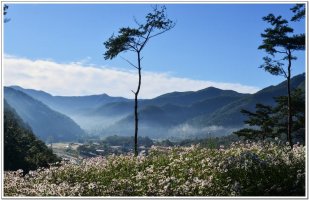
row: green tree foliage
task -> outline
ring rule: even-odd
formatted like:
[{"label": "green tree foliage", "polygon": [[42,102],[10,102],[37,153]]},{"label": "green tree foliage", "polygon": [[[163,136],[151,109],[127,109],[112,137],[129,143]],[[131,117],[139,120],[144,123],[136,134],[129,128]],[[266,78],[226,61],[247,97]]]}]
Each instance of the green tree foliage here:
[{"label": "green tree foliage", "polygon": [[264,140],[267,137],[274,137],[273,133],[274,121],[272,117],[273,111],[271,106],[267,106],[262,104],[256,104],[256,112],[252,112],[247,110],[241,110],[241,113],[248,116],[248,120],[243,121],[250,126],[254,127],[256,128],[245,128],[235,132],[233,133],[239,136],[243,136],[249,139],[260,139]]},{"label": "green tree foliage", "polygon": [[[4,5],[3,8],[3,15],[5,16],[7,13],[7,11],[9,7],[8,5]],[[5,18],[4,16],[4,23],[8,23],[7,22],[11,20],[9,18]]]},{"label": "green tree foliage", "polygon": [[148,13],[146,16],[146,22],[143,24],[141,24],[135,20],[135,21],[138,26],[137,28],[129,28],[131,27],[120,28],[119,35],[116,36],[112,35],[104,44],[107,50],[104,54],[104,59],[112,59],[116,57],[119,53],[129,51],[134,51],[137,55],[137,65],[133,64],[133,63],[126,59],[125,59],[129,64],[137,69],[139,77],[138,82],[138,86],[136,91],[131,91],[134,93],[135,99],[134,113],[135,119],[135,135],[134,140],[135,146],[134,150],[136,157],[138,153],[137,147],[138,125],[138,95],[140,91],[141,83],[141,59],[142,61],[141,53],[144,48],[150,39],[159,35],[171,29],[175,26],[174,22],[167,18],[165,11],[166,10],[165,6],[160,9],[155,7],[152,13]]},{"label": "green tree foliage", "polygon": [[[234,132],[238,137],[242,136],[248,139],[264,139],[268,137],[273,137],[277,136],[279,137],[287,132],[288,117],[288,108],[287,104],[288,98],[287,96],[280,96],[274,98],[277,104],[273,107],[260,104],[256,104],[256,112],[252,112],[245,110],[240,111],[244,114],[248,116],[248,119],[244,122],[254,128],[245,128],[238,131]],[[298,88],[293,90],[291,94],[291,102],[294,107],[291,107],[293,124],[291,131],[293,134],[291,139],[303,143],[305,140],[305,90]]]},{"label": "green tree foliage", "polygon": [[[292,130],[292,139],[295,138],[293,139],[304,141],[305,137],[305,91],[301,89],[296,89],[291,93],[292,110],[293,115],[292,116],[293,123]],[[287,132],[287,125],[288,121],[287,116],[288,109],[287,104],[287,100],[288,102],[287,96],[282,96],[278,97],[275,97],[277,104],[274,108],[274,120],[277,127],[275,131],[278,133],[283,133]]]},{"label": "green tree foliage", "polygon": [[[271,27],[264,30],[264,33],[261,34],[263,40],[262,44],[258,48],[265,51],[270,56],[266,56],[263,58],[264,62],[260,67],[273,75],[280,75],[284,76],[287,80],[287,106],[288,110],[287,114],[288,118],[287,131],[287,139],[292,146],[291,131],[292,133],[292,112],[291,91],[292,89],[290,84],[291,76],[292,61],[297,59],[293,54],[294,51],[299,50],[305,50],[305,34],[293,34],[294,30],[289,25],[288,21],[284,19],[280,16],[277,17],[272,14],[268,14],[270,15],[263,17],[263,20],[269,23]],[[302,6],[297,5],[291,9],[296,14],[293,18],[294,21],[300,19],[303,15],[301,10]]]},{"label": "green tree foliage", "polygon": [[304,18],[305,18],[305,4],[296,4],[292,9],[291,7],[291,11],[294,13],[296,14],[291,18],[291,21],[299,21]]},{"label": "green tree foliage", "polygon": [[7,13],[8,5],[4,5],[3,8],[3,15],[6,15]]},{"label": "green tree foliage", "polygon": [[4,170],[14,170],[23,169],[24,173],[26,173],[30,170],[34,170],[40,167],[48,167],[49,163],[53,163],[59,161],[59,158],[51,152],[43,142],[35,137],[31,130],[29,126],[24,123],[18,116],[14,110],[4,100]]}]

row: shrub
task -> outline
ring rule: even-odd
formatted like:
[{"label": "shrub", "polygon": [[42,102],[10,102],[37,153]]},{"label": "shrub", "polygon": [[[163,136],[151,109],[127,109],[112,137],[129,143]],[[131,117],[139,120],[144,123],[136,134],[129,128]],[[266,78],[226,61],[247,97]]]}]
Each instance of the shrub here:
[{"label": "shrub", "polygon": [[23,176],[20,171],[10,172],[5,172],[4,183],[4,190],[5,196],[272,196],[305,196],[305,147],[297,145],[291,150],[289,146],[263,142],[253,143],[248,142],[244,143],[237,142],[232,144],[230,148],[226,149],[222,146],[218,149],[212,149],[202,148],[197,145],[189,147],[175,147],[169,148],[153,147],[147,156],[141,155],[137,157],[130,155],[99,157],[85,159],[79,164],[68,163],[46,169],[40,169]]}]

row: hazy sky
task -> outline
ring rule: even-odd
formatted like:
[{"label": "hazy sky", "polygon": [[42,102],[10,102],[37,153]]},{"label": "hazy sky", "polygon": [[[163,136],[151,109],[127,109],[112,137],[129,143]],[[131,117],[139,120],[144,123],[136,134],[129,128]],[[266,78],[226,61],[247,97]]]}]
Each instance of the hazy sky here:
[{"label": "hazy sky", "polygon": [[[28,88],[41,89],[56,95],[80,95],[104,93],[115,96],[133,97],[131,90],[136,90],[137,78],[135,69],[119,57],[112,60],[104,60],[103,56],[105,49],[103,44],[113,33],[117,34],[120,27],[135,27],[134,17],[140,22],[144,22],[144,16],[153,9],[150,4],[36,4],[9,4],[8,17],[12,20],[4,25],[4,85],[18,85]],[[283,77],[275,77],[258,68],[262,63],[263,51],[257,49],[262,40],[260,35],[269,25],[261,19],[270,13],[290,19],[292,15],[290,9],[292,4],[186,4],[166,4],[168,17],[176,22],[175,28],[151,40],[142,53],[144,57],[142,61],[143,72],[141,98],[151,98],[166,92],[196,90],[211,86],[227,89],[232,89],[241,92],[252,93],[267,86],[284,81]],[[298,58],[293,67],[293,75],[305,72],[305,52],[298,52]],[[305,32],[305,24],[304,20],[300,22],[291,22],[296,33]],[[135,62],[137,55],[123,52],[122,56]]]}]

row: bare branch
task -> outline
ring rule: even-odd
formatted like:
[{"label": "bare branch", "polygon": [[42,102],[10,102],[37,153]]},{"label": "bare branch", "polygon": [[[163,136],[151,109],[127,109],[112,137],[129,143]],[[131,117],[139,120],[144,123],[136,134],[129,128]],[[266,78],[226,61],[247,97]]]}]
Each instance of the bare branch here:
[{"label": "bare branch", "polygon": [[138,50],[136,47],[130,44],[126,44],[133,49],[133,50],[137,52]]},{"label": "bare branch", "polygon": [[155,37],[168,31],[174,27],[174,26],[169,27],[171,28],[165,29],[165,30],[150,36],[149,37],[148,39]]},{"label": "bare branch", "polygon": [[150,38],[150,35],[152,31],[153,27],[152,25],[151,27],[148,31],[148,33],[146,37],[145,38],[145,39],[140,48],[140,52],[141,51],[147,42]]},{"label": "bare branch", "polygon": [[134,94],[135,94],[137,93],[132,90],[130,91]]},{"label": "bare branch", "polygon": [[280,51],[276,50],[275,49],[276,53],[288,54],[288,52],[284,51]]},{"label": "bare branch", "polygon": [[142,26],[138,21],[134,15],[133,17],[134,21],[140,28]]},{"label": "bare branch", "polygon": [[139,68],[135,66],[137,65],[135,65],[127,59],[121,56],[120,57],[127,62],[132,66],[137,69]]},{"label": "bare branch", "polygon": [[284,77],[287,78],[288,77],[285,71],[285,69],[284,71],[281,67],[281,71],[282,71]]},{"label": "bare branch", "polygon": [[140,35],[141,38],[146,39],[146,37],[142,35]]},{"label": "bare branch", "polygon": [[138,42],[136,42],[137,47],[138,45],[141,46],[141,38],[144,38],[142,37],[138,37]]},{"label": "bare branch", "polygon": [[165,30],[163,31],[150,36],[149,39],[157,36],[169,30]]},{"label": "bare branch", "polygon": [[128,49],[127,51],[135,52],[137,51],[133,49]]}]

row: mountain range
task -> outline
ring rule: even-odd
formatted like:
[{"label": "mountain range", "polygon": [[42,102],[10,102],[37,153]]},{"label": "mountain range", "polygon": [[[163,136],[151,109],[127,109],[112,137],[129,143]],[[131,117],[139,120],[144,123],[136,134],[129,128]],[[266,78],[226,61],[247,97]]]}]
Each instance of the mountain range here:
[{"label": "mountain range", "polygon": [[72,119],[65,115],[52,109],[48,106],[40,101],[18,90],[8,87],[4,87],[4,97],[8,105],[15,109],[16,113],[20,116],[23,121],[28,124],[36,135],[36,136],[45,141],[49,140],[56,141],[71,141],[76,139],[82,137],[85,133]]},{"label": "mountain range", "polygon": [[[265,88],[253,94],[244,94],[229,90],[223,90],[213,87],[209,87],[198,91],[178,92],[167,93],[152,99],[143,99],[139,100],[140,135],[155,138],[179,138],[202,137],[209,135],[226,135],[244,126],[243,122],[244,118],[240,113],[240,109],[245,109],[254,110],[255,104],[260,103],[268,105],[275,105],[273,97],[287,95],[286,81],[276,85]],[[47,135],[47,130],[43,130],[44,127],[50,129],[51,127],[44,124],[44,120],[55,123],[51,126],[61,128],[52,131],[57,137],[60,141],[63,134],[68,135],[68,139],[70,140],[78,135],[82,135],[84,131],[89,134],[95,134],[101,136],[116,135],[133,135],[134,131],[134,117],[133,112],[134,100],[120,97],[112,97],[105,94],[86,96],[54,96],[45,92],[31,89],[27,89],[17,86],[12,86],[4,88],[4,96],[8,103],[12,106],[25,122],[31,126],[35,133],[45,137],[52,132],[50,130]],[[292,78],[291,82],[292,88],[305,88],[305,74],[301,74]]]}]

